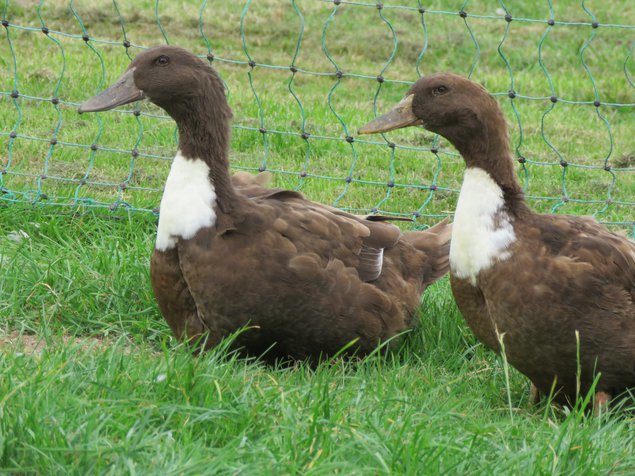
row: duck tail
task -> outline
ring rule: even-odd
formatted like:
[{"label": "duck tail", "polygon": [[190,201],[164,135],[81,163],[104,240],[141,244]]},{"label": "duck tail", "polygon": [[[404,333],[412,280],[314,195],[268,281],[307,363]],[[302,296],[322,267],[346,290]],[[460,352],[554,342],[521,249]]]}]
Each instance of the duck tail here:
[{"label": "duck tail", "polygon": [[450,268],[449,257],[452,229],[452,227],[447,218],[428,229],[423,231],[412,231],[404,234],[405,238],[418,250],[424,253],[428,258],[428,265],[423,277],[423,281],[425,286],[436,282],[449,272]]}]

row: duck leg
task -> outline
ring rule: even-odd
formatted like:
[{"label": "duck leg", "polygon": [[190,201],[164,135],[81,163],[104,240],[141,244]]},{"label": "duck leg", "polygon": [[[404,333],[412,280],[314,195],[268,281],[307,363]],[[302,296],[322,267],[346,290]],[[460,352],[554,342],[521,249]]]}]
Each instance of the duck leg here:
[{"label": "duck leg", "polygon": [[593,407],[594,415],[597,416],[606,409],[608,408],[608,404],[611,399],[611,395],[607,393],[602,391],[597,391],[594,396],[594,405]]},{"label": "duck leg", "polygon": [[530,393],[530,402],[532,405],[536,405],[539,403],[542,396],[540,391],[538,389],[533,382],[531,382]]}]

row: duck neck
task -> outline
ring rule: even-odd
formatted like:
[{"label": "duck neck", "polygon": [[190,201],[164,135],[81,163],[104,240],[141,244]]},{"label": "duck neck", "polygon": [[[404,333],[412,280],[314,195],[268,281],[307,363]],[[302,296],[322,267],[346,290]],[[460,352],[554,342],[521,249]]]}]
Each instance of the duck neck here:
[{"label": "duck neck", "polygon": [[490,138],[481,135],[472,143],[456,145],[467,165],[455,212],[450,251],[450,265],[453,276],[460,279],[467,279],[471,285],[476,286],[481,272],[490,268],[494,265],[511,257],[511,246],[516,241],[515,222],[529,212],[524,202],[523,193],[515,173],[507,141],[496,137]]},{"label": "duck neck", "polygon": [[[188,159],[203,161],[209,168],[208,178],[216,196],[216,207],[222,214],[230,215],[233,210],[237,195],[232,185],[229,169],[229,152],[231,111],[224,95],[222,87],[215,86],[204,90],[185,104],[180,110],[169,111],[171,116],[176,120],[179,133],[179,149],[182,156]],[[211,78],[219,81],[218,78]]]},{"label": "duck neck", "polygon": [[[473,139],[469,141],[458,141],[454,144],[464,159],[468,168],[479,168],[486,172],[499,187],[502,191],[504,200],[509,212],[513,214],[525,213],[528,209],[524,199],[524,194],[515,170],[505,126],[504,123],[497,128],[484,126],[482,132],[477,135],[478,139]],[[492,130],[498,131],[495,133],[488,132]]]}]

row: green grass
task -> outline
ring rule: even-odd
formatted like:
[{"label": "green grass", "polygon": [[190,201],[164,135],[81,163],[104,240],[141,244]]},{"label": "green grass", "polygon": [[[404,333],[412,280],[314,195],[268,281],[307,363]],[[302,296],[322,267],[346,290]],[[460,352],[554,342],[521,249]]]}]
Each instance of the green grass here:
[{"label": "green grass", "polygon": [[[456,309],[446,278],[425,294],[419,326],[407,335],[399,351],[385,358],[371,357],[357,364],[335,361],[312,370],[300,364],[292,368],[273,368],[227,356],[221,348],[195,359],[175,341],[156,307],[149,282],[149,257],[153,248],[156,221],[152,213],[118,210],[114,213],[86,209],[80,198],[107,205],[124,201],[136,208],[156,208],[170,161],[175,149],[174,124],[146,103],[141,118],[119,113],[77,116],[74,106],[0,95],[0,166],[8,169],[0,184],[7,190],[0,211],[0,474],[14,474],[630,474],[635,465],[632,412],[624,411],[589,418],[580,406],[569,412],[549,405],[530,406],[526,379],[501,361],[477,343]],[[260,133],[238,128],[233,133],[232,160],[236,167],[277,169],[276,185],[300,189],[313,199],[333,203],[346,207],[408,213],[423,207],[423,214],[442,216],[453,211],[463,165],[455,155],[440,153],[441,163],[428,151],[396,150],[395,159],[379,137],[355,143],[354,182],[345,190],[343,181],[353,165],[352,147],[344,141],[309,139],[308,144],[296,135],[267,134],[267,148]],[[524,135],[519,151],[529,159],[527,191],[530,196],[561,197],[564,192],[559,157],[546,145],[540,129],[543,116],[545,136],[570,164],[603,167],[607,156],[616,178],[611,199],[632,203],[635,180],[634,109],[602,106],[599,111],[609,121],[614,145],[609,155],[608,131],[593,106],[558,103],[548,115],[549,101],[514,100]],[[123,47],[91,42],[106,63],[104,79],[98,57],[80,39],[51,35],[63,46],[66,63],[62,80],[62,51],[42,33],[10,27],[8,31],[18,67],[16,87],[11,51],[6,35],[0,42],[0,91],[19,90],[21,94],[79,103],[116,78],[129,62]],[[325,44],[342,71],[375,76],[381,72],[392,52],[392,34],[376,8],[342,5],[325,33]],[[290,65],[298,36],[299,18],[289,3],[260,0],[251,4],[243,21],[250,55],[259,63]],[[585,54],[602,102],[635,102],[623,68],[635,76],[635,60],[624,63],[632,45],[632,31],[599,27]],[[544,42],[543,57],[559,97],[580,101],[594,100],[593,87],[580,61],[580,51],[593,32],[590,27],[554,27]],[[430,43],[418,66],[423,74],[443,69],[468,74],[476,57],[473,42],[459,15],[425,14]],[[512,68],[516,91],[527,96],[550,96],[549,85],[537,61],[537,45],[547,25],[512,21],[502,49]],[[289,91],[290,71],[257,67],[252,74],[267,130],[301,132],[303,115]],[[325,101],[336,79],[297,73],[292,85],[306,113],[306,129],[312,134],[344,138],[344,129]],[[424,40],[419,13],[386,8],[381,12],[395,28],[400,45],[383,75],[389,79],[414,80]],[[511,78],[497,50],[506,22],[467,17],[481,50],[473,77],[497,93],[509,90]],[[240,2],[209,2],[203,14],[204,30],[217,56],[245,60],[238,28],[243,7]],[[345,76],[330,97],[350,134],[372,117],[377,81]],[[333,4],[298,1],[306,29],[296,64],[309,71],[334,71],[321,48],[321,38]],[[159,2],[160,19],[171,42],[205,55],[207,48],[198,30],[200,2]],[[245,66],[214,61],[226,82],[237,126],[260,127],[260,118]],[[131,43],[148,46],[164,41],[154,15],[155,1],[118,2]],[[93,38],[122,41],[121,29],[112,4],[88,0],[72,4]],[[572,199],[605,201],[612,177],[604,170],[567,167],[564,183]],[[564,213],[597,213],[602,221],[633,222],[632,205],[570,202],[558,209]],[[55,0],[43,4],[41,14],[50,30],[82,34],[66,0]],[[585,2],[601,23],[635,24],[635,13],[627,0],[611,0],[598,4]],[[11,24],[40,27],[35,7],[16,0],[3,7]],[[400,145],[430,149],[435,137],[421,131],[403,130],[386,137]],[[548,18],[548,6],[529,2],[504,2],[515,17]],[[554,17],[559,20],[590,21],[578,1],[557,1]],[[382,112],[405,93],[407,84],[383,83],[376,106]],[[520,143],[520,128],[508,98],[499,97],[509,120],[514,148]],[[38,189],[62,208],[10,204],[12,199],[38,199]],[[499,4],[478,0],[464,7],[471,14],[492,14]],[[459,11],[464,1],[426,3],[428,9]],[[47,142],[55,133],[59,142],[101,146],[97,151]],[[559,201],[531,200],[532,206],[546,212]],[[423,186],[386,188],[393,166],[396,183]],[[129,151],[135,146],[143,154],[132,163]],[[436,193],[426,190],[438,172]],[[87,179],[86,185],[54,178]],[[440,151],[453,152],[443,140]]]},{"label": "green grass", "polygon": [[17,242],[1,236],[0,339],[0,472],[50,474],[423,474],[627,474],[635,463],[631,413],[588,417],[580,410],[569,412],[544,404],[533,408],[528,401],[528,383],[512,369],[508,388],[502,362],[475,341],[452,302],[447,279],[432,287],[424,298],[420,326],[408,335],[400,351],[386,358],[371,357],[356,365],[335,361],[312,370],[303,365],[278,369],[226,356],[222,349],[194,358],[173,340],[154,303],[149,284],[148,268],[154,224],[135,215],[115,220],[89,214],[73,217],[15,207],[0,210],[2,229],[25,232],[29,237]]}]

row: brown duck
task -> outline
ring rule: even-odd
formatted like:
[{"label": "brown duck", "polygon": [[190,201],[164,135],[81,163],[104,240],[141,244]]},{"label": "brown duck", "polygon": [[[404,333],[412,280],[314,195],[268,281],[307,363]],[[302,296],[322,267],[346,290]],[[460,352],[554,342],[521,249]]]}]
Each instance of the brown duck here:
[{"label": "brown duck", "polygon": [[425,288],[448,272],[450,226],[443,222],[426,231],[403,233],[391,224],[349,214],[305,199],[299,192],[263,188],[259,179],[243,173],[230,179],[228,155],[231,112],[218,73],[194,55],[175,46],[159,46],[138,54],[118,81],[102,93],[81,105],[79,112],[102,111],[145,98],[162,108],[177,122],[180,142],[162,196],[156,243],[151,263],[151,282],[161,311],[176,336],[194,341],[202,338],[207,349],[225,337],[244,328],[234,341],[234,347],[265,359],[307,359],[315,363],[322,357],[335,354],[348,345],[349,352],[364,355],[411,326]]},{"label": "brown duck", "polygon": [[536,214],[528,208],[515,172],[504,117],[498,104],[483,87],[463,77],[445,73],[426,76],[415,83],[405,97],[393,110],[362,127],[358,133],[384,132],[402,127],[418,125],[447,138],[461,154],[467,165],[455,213],[450,256],[452,290],[461,312],[478,339],[496,352],[500,352],[502,341],[507,361],[532,380],[532,397],[555,391],[556,401],[570,404],[590,390],[597,374],[599,379],[595,392],[596,403],[601,404],[635,385],[635,243],[608,231],[591,218]]}]

